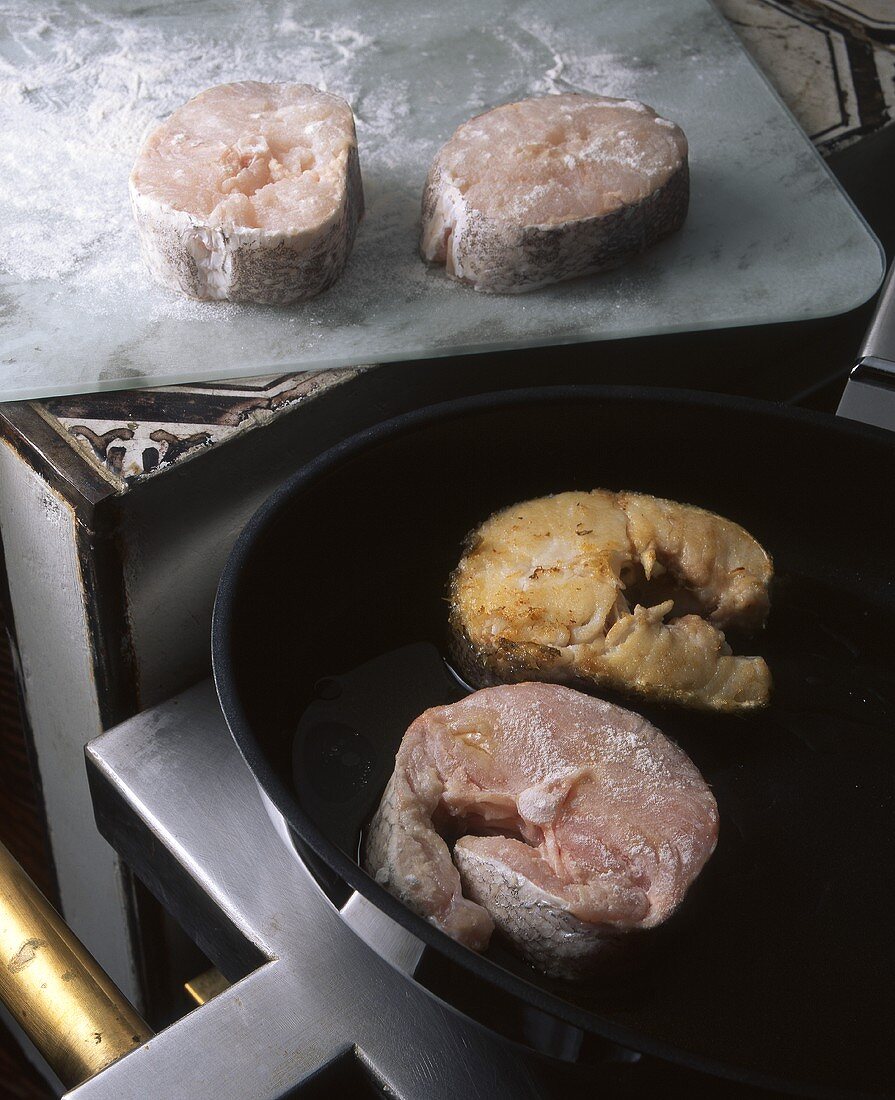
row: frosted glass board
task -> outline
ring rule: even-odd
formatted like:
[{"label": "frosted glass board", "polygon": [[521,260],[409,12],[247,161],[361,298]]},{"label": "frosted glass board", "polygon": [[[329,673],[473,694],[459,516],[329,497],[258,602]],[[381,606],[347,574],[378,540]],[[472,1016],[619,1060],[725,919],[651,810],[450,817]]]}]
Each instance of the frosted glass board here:
[{"label": "frosted glass board", "polygon": [[[161,3],[58,0],[47,5],[22,4],[0,16],[0,363],[0,400],[405,359],[815,317],[848,310],[872,295],[884,271],[880,247],[798,127],[715,10],[703,0],[563,0],[522,4],[501,0],[454,0],[450,3],[225,0]],[[343,95],[355,108],[367,209],[347,270],[336,287],[312,302],[278,308],[190,301],[154,284],[142,268],[127,195],[127,176],[144,131],[204,86],[236,79],[307,81]],[[493,105],[536,93],[581,90],[642,99],[684,127],[691,144],[691,209],[683,230],[622,269],[518,296],[488,296],[453,282],[418,259],[416,242],[421,190],[430,159],[459,123]]]}]

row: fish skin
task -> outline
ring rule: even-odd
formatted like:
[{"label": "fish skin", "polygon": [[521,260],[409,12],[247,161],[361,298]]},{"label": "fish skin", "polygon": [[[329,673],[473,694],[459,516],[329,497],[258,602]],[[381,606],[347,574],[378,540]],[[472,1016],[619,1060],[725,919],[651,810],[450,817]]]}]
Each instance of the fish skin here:
[{"label": "fish skin", "polygon": [[[339,278],[347,262],[365,208],[353,116],[345,101],[307,85],[266,85],[255,81],[212,87],[192,99],[147,137],[130,177],[129,190],[144,263],[158,283],[196,299],[279,304],[305,300],[325,291]],[[285,209],[281,226],[248,225],[234,220],[239,191],[217,192],[204,182],[192,199],[167,185],[158,162],[177,137],[182,123],[194,128],[198,124],[189,115],[185,124],[182,113],[209,101],[209,111],[224,113],[219,101],[228,93],[246,100],[245,112],[268,96],[288,107],[300,106],[302,95],[318,109],[322,99],[332,111],[334,128],[343,130],[333,160],[321,170],[339,177],[320,211],[316,206],[311,214]],[[216,139],[222,166],[243,138],[234,126],[263,130],[265,123],[231,118],[231,145]],[[201,167],[207,173],[215,164],[207,156]],[[221,170],[220,186],[234,183]],[[198,148],[213,144],[195,136]],[[214,119],[216,130],[221,129],[221,118]]]},{"label": "fish skin", "polygon": [[[754,630],[763,624],[769,609],[768,589],[773,573],[771,558],[741,526],[698,507],[636,493],[596,490],[589,493],[563,493],[520,503],[496,513],[472,532],[449,587],[452,655],[466,681],[476,687],[533,679],[607,688],[702,710],[741,712],[767,705],[771,689],[771,673],[762,657],[733,655],[721,627]],[[673,577],[689,590],[700,611],[668,620],[674,602],[629,606],[622,573],[633,564],[643,569],[646,578]]]},{"label": "fish skin", "polygon": [[[424,774],[412,786],[405,774],[396,767],[365,837],[364,865],[377,882],[411,909],[460,942],[479,952],[486,948],[493,930],[493,922],[484,908],[464,898],[458,872],[443,841],[433,829],[431,819],[437,807],[443,788],[435,773]],[[413,725],[407,735],[415,736]]]},{"label": "fish skin", "polygon": [[[421,208],[420,253],[425,262],[445,265],[447,274],[481,291],[496,293],[521,293],[560,281],[616,268],[682,226],[689,205],[689,175],[686,138],[678,126],[660,117],[646,104],[600,96],[571,93],[529,99],[495,108],[461,126],[433,160],[424,189]],[[577,212],[553,218],[543,210],[526,214],[524,209],[513,215],[495,207],[500,182],[495,183],[491,200],[475,191],[476,173],[495,172],[486,158],[499,159],[509,173],[523,159],[545,154],[536,138],[555,128],[563,109],[595,107],[595,127],[608,107],[621,117],[617,126],[623,142],[632,140],[624,125],[637,124],[644,132],[643,142],[663,141],[668,164],[649,174],[649,183],[632,179],[636,166],[620,178],[610,170],[605,180],[589,178],[578,186],[586,192]],[[484,126],[498,127],[498,120],[515,110],[533,115],[524,134],[494,135],[495,150],[471,148],[463,155],[464,144]],[[533,182],[531,191],[548,185]],[[570,142],[581,136],[572,132],[570,123]]]},{"label": "fish skin", "polygon": [[474,951],[486,948],[495,925],[528,961],[549,974],[574,978],[587,974],[630,933],[657,926],[673,913],[714,849],[718,827],[717,807],[707,785],[686,755],[640,715],[556,684],[525,683],[484,689],[455,704],[429,709],[411,724],[397,753],[395,770],[365,837],[363,857],[366,871],[414,911]]},{"label": "fish skin", "polygon": [[465,896],[483,907],[488,913],[501,933],[531,965],[549,976],[576,980],[600,969],[609,954],[615,953],[623,944],[624,934],[606,923],[588,923],[575,916],[564,900],[539,887],[507,863],[502,849],[493,850],[492,838],[464,837],[454,847],[454,859],[459,869]]}]

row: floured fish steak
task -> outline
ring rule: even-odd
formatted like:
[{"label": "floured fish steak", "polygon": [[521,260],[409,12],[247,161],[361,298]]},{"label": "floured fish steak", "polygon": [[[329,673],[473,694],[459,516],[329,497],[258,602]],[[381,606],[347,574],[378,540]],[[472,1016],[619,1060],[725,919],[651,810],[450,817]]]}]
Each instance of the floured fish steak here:
[{"label": "floured fish steak", "polygon": [[485,949],[495,925],[536,967],[556,976],[582,977],[625,932],[655,927],[671,915],[715,848],[718,830],[717,804],[702,777],[685,753],[640,715],[556,684],[525,683],[484,689],[455,704],[426,710],[407,730],[397,755],[395,770],[365,838],[365,867],[383,886],[419,914],[473,950]]},{"label": "floured fish steak", "polygon": [[679,228],[686,217],[689,196],[688,143],[682,130],[641,102],[582,94],[562,94],[529,99],[497,107],[462,124],[434,158],[423,193],[420,249],[423,260],[444,265],[448,274],[483,291],[514,293],[617,266]]},{"label": "floured fish steak", "polygon": [[313,297],[331,285],[343,271],[363,212],[363,196],[353,115],[346,101],[306,84],[269,84],[247,81],[213,87],[195,96],[149,135],[139,153],[130,178],[130,192],[144,260],[158,282],[196,298],[277,304]]},{"label": "floured fish steak", "polygon": [[450,583],[450,618],[457,662],[468,681],[475,686],[532,679],[596,685],[701,709],[739,711],[767,704],[771,686],[770,670],[762,657],[733,655],[722,629],[752,630],[763,625],[769,609],[770,558],[756,540],[739,525],[700,508],[635,493],[597,490],[590,492],[568,492],[524,502],[496,513],[468,536],[466,549]]}]

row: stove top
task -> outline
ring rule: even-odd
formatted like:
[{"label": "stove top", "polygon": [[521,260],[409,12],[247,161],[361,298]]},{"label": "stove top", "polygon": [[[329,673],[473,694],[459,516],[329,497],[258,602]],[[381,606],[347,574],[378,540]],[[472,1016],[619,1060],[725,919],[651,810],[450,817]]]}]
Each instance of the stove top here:
[{"label": "stove top", "polygon": [[[424,950],[417,940],[356,894],[337,908],[293,849],[284,822],[264,799],[228,732],[210,679],[109,731],[87,746],[88,771],[100,831],[233,985],[117,1063],[67,1094],[73,1100],[118,1100],[183,1095],[186,1081],[193,1100],[260,1100],[296,1096],[394,1096],[403,1100],[566,1096],[577,1083],[603,1084],[615,1096],[640,1096],[659,1087],[692,1096],[753,1095],[739,1088],[605,1043],[595,1049],[586,1038],[534,1016],[519,1023],[521,1033],[552,1058],[500,1037],[429,993],[412,977]],[[588,1065],[568,1062],[586,1056]]]}]

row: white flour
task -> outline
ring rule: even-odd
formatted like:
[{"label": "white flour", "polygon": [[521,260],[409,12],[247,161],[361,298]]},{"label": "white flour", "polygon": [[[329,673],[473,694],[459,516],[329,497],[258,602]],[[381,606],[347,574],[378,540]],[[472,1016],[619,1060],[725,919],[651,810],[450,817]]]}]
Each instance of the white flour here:
[{"label": "white flour", "polygon": [[631,96],[635,101],[638,96],[638,85],[646,72],[654,73],[654,66],[642,64],[638,57],[623,58],[609,51],[596,49],[590,44],[581,49],[565,49],[557,51],[555,44],[561,37],[560,28],[523,15],[519,19],[515,33],[503,32],[508,42],[513,44],[533,73],[542,65],[545,54],[550,58],[549,67],[539,76],[533,76],[532,94],[583,91],[589,91],[613,97]]},{"label": "white flour", "polygon": [[[301,4],[246,2],[235,22],[232,14],[208,19],[206,29],[184,31],[181,15],[109,15],[61,0],[36,12],[21,4],[0,10],[0,27],[6,23],[6,41],[0,53],[0,115],[5,139],[0,150],[0,269],[23,281],[50,279],[61,294],[86,291],[97,315],[128,309],[142,323],[159,318],[215,320],[242,307],[196,303],[150,288],[140,262],[127,192],[127,177],[144,132],[195,93],[214,84],[243,79],[307,82],[343,95],[354,107],[367,194],[367,264],[376,264],[378,239],[406,232],[405,199],[382,181],[391,176],[420,189],[430,157],[448,134],[433,134],[431,141],[409,138],[403,126],[415,105],[407,80],[374,81],[364,77],[362,62],[381,47],[373,33],[357,24],[319,28],[302,21]],[[521,16],[468,45],[473,64],[480,48],[484,65],[495,48],[509,51],[512,61],[498,101],[530,94],[578,89],[636,96],[636,68],[604,52],[560,55],[552,45],[556,30],[528,22]],[[494,106],[494,91],[465,87],[458,123],[473,110]],[[409,239],[401,257],[407,275],[422,287],[428,274],[415,255],[415,241]]]}]

